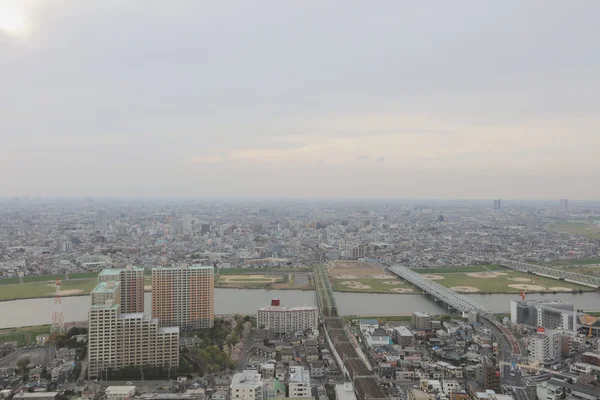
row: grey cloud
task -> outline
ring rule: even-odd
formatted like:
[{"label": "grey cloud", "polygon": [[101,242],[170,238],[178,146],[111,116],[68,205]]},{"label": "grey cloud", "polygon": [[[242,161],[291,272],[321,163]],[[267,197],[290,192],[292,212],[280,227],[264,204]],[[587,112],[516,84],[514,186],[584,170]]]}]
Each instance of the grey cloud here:
[{"label": "grey cloud", "polygon": [[[551,193],[536,185],[510,186],[512,174],[504,166],[519,163],[524,170],[546,166],[539,176],[565,174],[562,165],[582,163],[567,156],[586,152],[585,162],[594,160],[588,149],[600,148],[597,100],[600,96],[600,48],[598,20],[600,1],[513,1],[413,2],[384,0],[375,7],[367,2],[305,2],[172,0],[166,8],[162,0],[84,1],[35,1],[30,37],[23,40],[0,33],[0,90],[0,143],[9,156],[0,158],[0,167],[11,174],[0,174],[0,196],[18,195],[24,191],[37,191],[46,195],[161,195],[163,182],[170,182],[170,195],[278,195],[279,186],[270,183],[296,181],[306,196],[323,193],[351,195],[353,188],[338,187],[351,176],[376,172],[382,181],[370,180],[371,193],[397,195],[387,182],[394,179],[400,151],[407,151],[426,160],[415,164],[410,178],[429,183],[428,192],[416,183],[408,188],[424,195],[480,196],[481,183],[474,178],[460,185],[460,194],[446,174],[463,170],[468,160],[470,168],[505,171],[495,180],[515,197],[537,197]],[[249,149],[274,149],[295,154],[295,163],[278,160],[271,169],[235,163],[234,152]],[[583,182],[576,167],[568,175],[571,197],[600,196],[600,188]],[[402,145],[372,149],[364,144],[368,135],[375,146],[389,136],[402,137]],[[346,164],[310,152],[332,140],[330,154],[349,160]],[[406,116],[416,122],[409,125],[398,119],[385,124],[382,116]],[[363,161],[362,151],[377,155],[378,165]],[[356,116],[365,116],[363,126],[343,123]],[[544,138],[527,138],[533,128],[546,132]],[[590,177],[600,173],[600,166],[591,162]],[[208,173],[203,158],[219,166]],[[326,126],[318,125],[322,120],[335,120]],[[463,131],[480,134],[461,137]],[[504,149],[491,154],[496,144]],[[68,175],[68,183],[55,178]],[[321,159],[318,171],[310,170]]]}]

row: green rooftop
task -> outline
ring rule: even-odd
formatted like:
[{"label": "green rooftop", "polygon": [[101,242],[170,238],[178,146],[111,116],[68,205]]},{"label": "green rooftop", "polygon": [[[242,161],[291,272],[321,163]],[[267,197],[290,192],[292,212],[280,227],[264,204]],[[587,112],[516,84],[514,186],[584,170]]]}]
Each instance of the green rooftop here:
[{"label": "green rooftop", "polygon": [[103,269],[98,276],[120,275],[121,269],[111,268],[106,268],[108,269]]},{"label": "green rooftop", "polygon": [[114,282],[101,282],[96,285],[96,286],[92,291],[92,293],[113,293],[115,292],[119,285]]},{"label": "green rooftop", "polygon": [[[127,268],[107,268],[102,270],[99,274],[99,276],[113,276],[118,275],[123,271],[127,270]],[[143,268],[141,267],[134,267],[133,265],[132,270],[143,270]]]}]

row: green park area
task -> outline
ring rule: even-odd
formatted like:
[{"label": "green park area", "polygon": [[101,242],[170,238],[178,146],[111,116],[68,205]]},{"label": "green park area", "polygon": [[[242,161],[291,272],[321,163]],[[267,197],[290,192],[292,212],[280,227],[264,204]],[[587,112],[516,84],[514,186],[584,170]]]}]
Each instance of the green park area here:
[{"label": "green park area", "polygon": [[288,274],[284,275],[222,275],[218,277],[215,283],[215,287],[228,288],[236,288],[257,289],[264,288],[283,289],[290,288],[290,280]]},{"label": "green park area", "polygon": [[347,292],[383,293],[410,293],[415,291],[411,285],[398,279],[394,276],[390,275],[387,279],[379,279],[370,277],[366,278],[358,277],[350,279],[330,276],[330,280],[334,291]]},{"label": "green park area", "polygon": [[551,224],[546,227],[548,230],[556,232],[566,233],[585,236],[594,239],[600,239],[600,223],[597,221],[589,221],[569,221]]},{"label": "green park area", "polygon": [[[55,280],[52,276],[44,276],[45,279],[40,279],[33,281],[22,283],[2,284],[0,291],[0,301],[8,300],[32,298],[45,297],[53,296],[56,291]],[[67,296],[90,294],[97,283],[97,278],[86,278],[82,279],[72,279],[61,282],[61,296]]]},{"label": "green park area", "polygon": [[522,291],[533,292],[543,292],[550,293],[584,291],[589,291],[594,290],[593,288],[573,283],[551,278],[534,275],[502,268],[490,268],[486,266],[490,270],[481,269],[478,271],[467,272],[461,267],[458,271],[453,268],[440,270],[424,269],[415,269],[415,271],[420,273],[426,277],[442,285],[464,293],[518,293]]},{"label": "green park area", "polygon": [[27,345],[35,344],[37,335],[42,334],[48,334],[50,331],[50,325],[38,325],[40,326],[35,326],[15,328],[0,329],[0,343],[17,341],[17,347],[21,347]]},{"label": "green park area", "polygon": [[296,268],[219,268],[216,272],[220,275],[258,275],[269,274],[303,272],[308,272],[312,270],[311,268],[307,267],[298,267]]}]

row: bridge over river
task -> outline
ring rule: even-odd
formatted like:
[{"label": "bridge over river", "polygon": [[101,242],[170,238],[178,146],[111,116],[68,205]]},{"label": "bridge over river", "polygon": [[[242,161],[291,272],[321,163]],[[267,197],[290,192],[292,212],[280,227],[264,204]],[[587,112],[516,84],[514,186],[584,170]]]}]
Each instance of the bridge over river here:
[{"label": "bridge over river", "polygon": [[338,310],[323,258],[322,252],[316,247],[308,244],[303,244],[315,251],[318,256],[318,263],[314,270],[314,278],[319,308],[324,321],[325,333],[340,366],[347,378],[352,381],[358,398],[364,400],[388,399],[377,377],[367,366],[359,355],[355,347],[355,341],[349,337],[342,318],[338,314]]},{"label": "bridge over river", "polygon": [[494,325],[505,337],[511,346],[511,351],[516,354],[526,354],[526,349],[518,340],[510,330],[498,321],[494,315],[486,311],[485,307],[473,300],[423,276],[406,267],[400,266],[391,266],[389,271],[431,295],[436,299],[441,301],[448,305],[449,307],[461,312],[471,314],[483,319]]}]

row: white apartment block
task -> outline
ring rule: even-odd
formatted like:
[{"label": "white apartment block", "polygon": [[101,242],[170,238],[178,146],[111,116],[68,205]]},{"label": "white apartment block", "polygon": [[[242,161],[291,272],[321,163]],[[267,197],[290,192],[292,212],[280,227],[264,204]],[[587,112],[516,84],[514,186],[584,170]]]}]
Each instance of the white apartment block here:
[{"label": "white apartment block", "polygon": [[304,397],[312,397],[311,387],[309,373],[310,372],[301,366],[294,366],[289,369],[289,398]]},{"label": "white apartment block", "polygon": [[230,385],[230,399],[251,400],[263,400],[263,382],[260,374],[255,371],[243,371],[243,372],[235,374]]},{"label": "white apartment block", "polygon": [[529,356],[529,360],[537,362],[541,364],[560,358],[560,349],[561,337],[563,334],[561,330],[548,330],[544,332],[538,332],[531,336],[528,343]]},{"label": "white apartment block", "polygon": [[88,346],[89,378],[100,377],[103,371],[109,368],[118,369],[131,365],[138,366],[148,365],[165,366],[175,369],[179,364],[179,327],[159,327],[158,320],[140,313],[121,313],[119,301],[121,293],[121,286],[119,282],[107,281],[100,282],[92,292],[92,303],[89,313]]},{"label": "white apartment block", "polygon": [[318,326],[318,312],[316,307],[306,306],[298,307],[276,306],[261,307],[257,312],[257,326],[263,326],[267,329],[272,328],[275,333],[292,333],[309,329],[317,330]]},{"label": "white apartment block", "polygon": [[188,267],[174,268],[167,268],[161,267],[152,269],[152,316],[159,319],[161,326],[177,326],[183,329],[200,329],[213,327],[214,323],[214,267],[193,265]]}]

